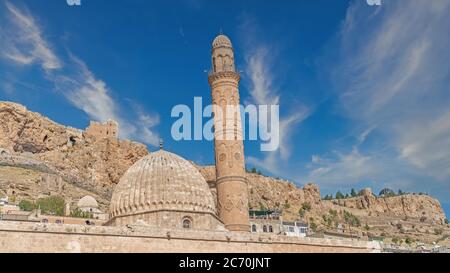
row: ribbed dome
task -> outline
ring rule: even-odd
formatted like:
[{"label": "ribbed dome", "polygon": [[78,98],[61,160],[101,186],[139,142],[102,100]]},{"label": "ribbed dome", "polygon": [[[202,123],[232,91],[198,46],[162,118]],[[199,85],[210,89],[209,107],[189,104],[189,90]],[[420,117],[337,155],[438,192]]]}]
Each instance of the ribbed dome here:
[{"label": "ribbed dome", "polygon": [[123,176],[113,192],[110,209],[112,217],[116,217],[165,210],[175,210],[210,213],[216,214],[215,204],[207,183],[199,172],[191,163],[177,155],[166,151],[160,150],[160,151],[149,154],[131,166]]},{"label": "ribbed dome", "polygon": [[85,197],[81,198],[77,204],[77,207],[80,208],[98,208],[98,204],[96,200],[91,196],[83,196]]},{"label": "ribbed dome", "polygon": [[232,47],[232,44],[230,39],[226,36],[222,34],[220,34],[214,39],[213,44],[212,43],[213,48],[222,47],[220,46]]}]

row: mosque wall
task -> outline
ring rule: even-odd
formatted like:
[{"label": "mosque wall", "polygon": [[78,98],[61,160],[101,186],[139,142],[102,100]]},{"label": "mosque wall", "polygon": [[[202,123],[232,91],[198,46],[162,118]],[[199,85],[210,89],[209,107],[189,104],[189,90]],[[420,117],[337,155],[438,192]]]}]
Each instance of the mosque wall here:
[{"label": "mosque wall", "polygon": [[315,238],[296,238],[281,236],[261,234],[218,232],[199,230],[174,230],[144,227],[114,227],[70,225],[63,225],[8,222],[0,220],[0,252],[56,252],[60,253],[75,252],[89,253],[104,252],[108,253],[127,252],[176,252],[191,253],[196,252],[219,253],[223,252],[236,253],[303,253],[312,252],[343,253],[348,252],[355,253],[380,252],[380,243],[372,242]]},{"label": "mosque wall", "polygon": [[183,221],[190,221],[190,228],[198,229],[202,229],[215,230],[222,228],[223,230],[223,224],[215,217],[209,214],[203,212],[199,213],[194,213],[191,211],[158,211],[156,212],[150,212],[139,214],[133,214],[128,216],[124,216],[113,218],[108,225],[117,226],[132,225],[141,221],[152,224],[157,227],[168,228],[183,228]]}]

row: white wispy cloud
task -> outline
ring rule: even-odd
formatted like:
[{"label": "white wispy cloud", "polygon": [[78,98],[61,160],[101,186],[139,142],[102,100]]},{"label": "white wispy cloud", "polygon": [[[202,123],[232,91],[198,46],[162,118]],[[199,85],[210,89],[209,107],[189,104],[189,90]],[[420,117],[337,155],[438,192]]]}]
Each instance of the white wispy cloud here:
[{"label": "white wispy cloud", "polygon": [[67,90],[63,91],[65,96],[78,108],[82,110],[95,120],[104,121],[111,118],[116,119],[120,119],[117,115],[117,107],[115,102],[112,98],[106,84],[101,80],[96,79],[92,72],[88,68],[84,62],[72,55],[71,59],[76,67],[75,69],[77,73],[74,78],[69,79],[66,77],[55,77],[54,80],[60,83],[67,83]]},{"label": "white wispy cloud", "polygon": [[250,56],[247,56],[247,73],[251,80],[250,95],[253,103],[260,105],[279,105],[279,97],[278,92],[274,90],[272,74],[269,70],[270,68],[269,60],[270,60],[269,50],[266,46],[261,46],[255,49]]},{"label": "white wispy cloud", "polygon": [[273,174],[278,175],[286,174],[284,169],[287,167],[285,163],[289,158],[293,149],[291,141],[292,141],[292,135],[295,128],[298,125],[309,116],[310,112],[306,107],[300,107],[303,108],[294,113],[289,117],[280,119],[279,132],[279,146],[278,150],[271,152],[265,152],[261,158],[247,156],[246,160],[248,164],[252,165],[261,169],[267,170]]},{"label": "white wispy cloud", "polygon": [[28,65],[36,62],[40,64],[45,71],[62,68],[62,63],[60,60],[52,50],[48,42],[44,39],[40,29],[34,19],[28,11],[19,9],[6,0],[5,5],[9,13],[10,22],[13,27],[9,29],[5,27],[1,29],[2,33],[2,40],[0,44],[2,47],[2,56],[20,65]]},{"label": "white wispy cloud", "polygon": [[[280,105],[280,96],[273,81],[275,76],[273,71],[268,46],[261,45],[253,49],[247,57],[246,55],[247,63],[245,70],[250,80],[250,99],[246,102],[258,105]],[[289,159],[292,150],[292,145],[291,141],[292,135],[297,125],[298,125],[310,115],[310,109],[303,105],[297,105],[295,110],[289,113],[284,116],[280,116],[279,125],[279,133],[278,138],[279,147],[276,151],[264,153],[261,158],[251,156],[247,157],[247,163],[268,171],[276,175],[281,175],[283,172],[284,162]],[[265,124],[259,124],[259,126],[268,126]]]},{"label": "white wispy cloud", "polygon": [[329,155],[324,156],[318,155],[312,155],[310,163],[306,164],[306,167],[309,171],[308,175],[301,180],[319,182],[324,188],[341,187],[359,183],[363,181],[371,181],[379,178],[378,173],[382,168],[379,163],[380,157],[375,154],[369,155],[362,154],[360,151],[360,146],[363,145],[366,140],[374,129],[374,127],[370,127],[359,134],[355,137],[355,144],[352,146],[351,151],[343,152],[335,150]]},{"label": "white wispy cloud", "polygon": [[[24,66],[38,64],[45,72],[44,77],[55,85],[55,89],[73,105],[87,114],[92,120],[103,121],[114,118],[119,124],[120,128],[119,132],[121,138],[130,139],[143,142],[154,146],[158,145],[158,134],[154,129],[159,123],[159,116],[155,114],[148,114],[139,104],[133,103],[126,112],[113,96],[111,91],[105,82],[97,78],[82,60],[70,53],[64,70],[63,71],[61,58],[54,52],[45,38],[40,27],[29,11],[18,8],[9,2],[5,2],[9,19],[5,24],[9,24],[7,28],[0,28],[1,46],[0,53],[7,61]],[[129,112],[135,114],[130,116]]]},{"label": "white wispy cloud", "polygon": [[335,159],[323,158],[317,155],[312,156],[311,164],[307,166],[311,169],[308,178],[309,181],[319,181],[321,185],[329,187],[333,185],[341,186],[343,185],[356,184],[362,181],[374,179],[377,169],[374,160],[369,156],[362,155],[358,149],[354,148],[350,153],[342,154],[338,152],[334,152],[335,156]]},{"label": "white wispy cloud", "polygon": [[[430,188],[440,188],[448,194],[448,184],[450,180],[450,100],[449,92],[450,80],[450,37],[447,33],[450,22],[450,1],[429,1],[411,0],[409,1],[385,1],[382,6],[376,8],[370,7],[361,2],[353,2],[349,8],[339,36],[340,62],[333,69],[332,77],[337,87],[339,99],[345,114],[355,121],[355,126],[368,128],[368,133],[375,131],[382,136],[392,153],[381,155],[374,150],[362,152],[354,148],[346,154],[327,158],[322,165],[311,169],[310,178],[331,183],[330,177],[343,184],[373,177],[389,184],[401,179],[400,175],[407,173],[410,187],[424,187],[424,183],[432,184]],[[368,134],[364,133],[358,137],[357,142],[364,142]],[[403,171],[393,175],[397,168]],[[428,176],[427,182],[423,181]]]}]

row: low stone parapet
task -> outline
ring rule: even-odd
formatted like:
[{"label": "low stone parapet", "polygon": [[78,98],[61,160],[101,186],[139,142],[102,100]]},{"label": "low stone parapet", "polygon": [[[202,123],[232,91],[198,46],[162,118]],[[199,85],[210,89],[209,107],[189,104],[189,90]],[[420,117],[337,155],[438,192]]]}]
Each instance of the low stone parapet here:
[{"label": "low stone parapet", "polygon": [[126,252],[177,252],[190,253],[197,252],[218,253],[225,252],[248,253],[287,253],[320,252],[380,252],[381,248],[379,242],[372,242],[352,240],[312,238],[296,238],[284,236],[264,234],[238,233],[223,231],[189,230],[179,229],[159,229],[146,226],[113,227],[99,226],[66,225],[0,221],[0,252]]}]

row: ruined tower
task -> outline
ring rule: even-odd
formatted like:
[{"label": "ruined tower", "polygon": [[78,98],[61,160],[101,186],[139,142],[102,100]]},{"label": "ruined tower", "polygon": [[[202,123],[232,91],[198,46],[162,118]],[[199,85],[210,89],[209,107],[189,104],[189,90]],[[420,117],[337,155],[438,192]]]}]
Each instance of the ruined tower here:
[{"label": "ruined tower", "polygon": [[[235,67],[234,58],[234,52],[230,39],[224,35],[220,35],[215,38],[212,47],[212,70],[209,76],[209,83],[211,87],[212,101],[215,106],[213,110],[214,114],[214,124],[216,175],[216,180],[219,216],[229,231],[250,232],[248,210],[248,192],[247,181],[245,177],[245,168],[243,142],[241,122],[241,117],[239,109],[240,102],[238,86],[239,86],[240,76]],[[237,111],[229,111],[233,109]]]}]

